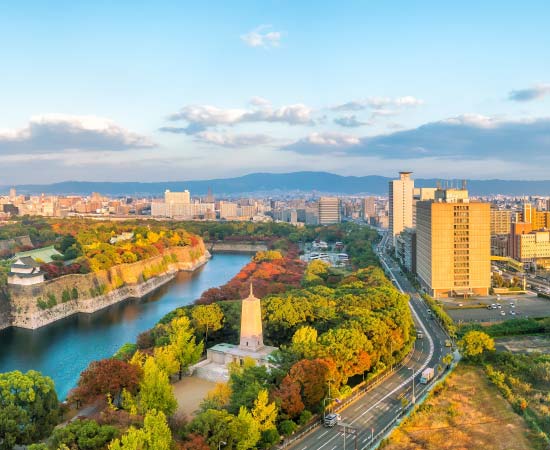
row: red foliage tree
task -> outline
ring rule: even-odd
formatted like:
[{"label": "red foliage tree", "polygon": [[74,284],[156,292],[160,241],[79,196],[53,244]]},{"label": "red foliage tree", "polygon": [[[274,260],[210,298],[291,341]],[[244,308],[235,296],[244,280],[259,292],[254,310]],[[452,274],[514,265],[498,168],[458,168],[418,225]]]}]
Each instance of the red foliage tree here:
[{"label": "red foliage tree", "polygon": [[288,375],[282,380],[280,387],[273,392],[273,398],[280,403],[281,409],[291,418],[297,417],[304,409],[305,406],[301,397],[301,388],[299,383],[295,381]]},{"label": "red foliage tree", "polygon": [[210,450],[210,447],[203,436],[193,433],[188,435],[186,441],[182,443],[177,443],[177,448],[180,450]]},{"label": "red foliage tree", "polygon": [[109,394],[116,401],[124,388],[132,393],[136,393],[142,374],[142,372],[140,368],[127,362],[112,358],[94,361],[81,374],[77,387],[70,393],[70,400],[86,403]]},{"label": "red foliage tree", "polygon": [[309,409],[315,408],[328,393],[329,382],[335,388],[341,383],[336,370],[336,366],[332,360],[319,358],[312,360],[306,359],[299,361],[292,366],[289,372],[290,379],[300,385],[301,393],[301,397],[305,406]]}]

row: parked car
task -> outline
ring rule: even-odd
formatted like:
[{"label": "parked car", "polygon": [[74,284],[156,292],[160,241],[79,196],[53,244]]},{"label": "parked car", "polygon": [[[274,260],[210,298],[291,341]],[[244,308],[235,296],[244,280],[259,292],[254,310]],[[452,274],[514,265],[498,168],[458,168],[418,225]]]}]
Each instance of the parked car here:
[{"label": "parked car", "polygon": [[501,311],[500,314],[501,316],[505,316],[506,315],[505,311]]}]

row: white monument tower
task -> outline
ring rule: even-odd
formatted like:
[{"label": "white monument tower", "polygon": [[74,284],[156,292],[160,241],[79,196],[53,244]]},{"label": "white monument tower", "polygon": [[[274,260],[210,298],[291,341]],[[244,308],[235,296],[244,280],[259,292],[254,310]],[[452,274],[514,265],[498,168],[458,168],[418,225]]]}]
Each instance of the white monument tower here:
[{"label": "white monument tower", "polygon": [[259,299],[254,296],[252,282],[250,285],[250,293],[248,297],[242,301],[242,306],[240,338],[240,342],[239,349],[247,351],[251,351],[255,352],[264,347],[263,340],[262,322],[261,315],[261,304]]}]

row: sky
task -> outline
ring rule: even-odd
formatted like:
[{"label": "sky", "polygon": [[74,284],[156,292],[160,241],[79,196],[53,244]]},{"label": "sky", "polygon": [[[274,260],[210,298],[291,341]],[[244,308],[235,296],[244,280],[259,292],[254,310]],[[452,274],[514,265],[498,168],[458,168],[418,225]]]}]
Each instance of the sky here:
[{"label": "sky", "polygon": [[95,181],[151,181],[225,178],[257,172],[327,171],[344,175],[394,175],[401,170],[413,170],[416,177],[487,179],[550,179],[550,31],[548,27],[549,1],[343,1],[338,2],[265,0],[247,1],[56,1],[6,0],[0,4],[0,185],[80,180]]}]

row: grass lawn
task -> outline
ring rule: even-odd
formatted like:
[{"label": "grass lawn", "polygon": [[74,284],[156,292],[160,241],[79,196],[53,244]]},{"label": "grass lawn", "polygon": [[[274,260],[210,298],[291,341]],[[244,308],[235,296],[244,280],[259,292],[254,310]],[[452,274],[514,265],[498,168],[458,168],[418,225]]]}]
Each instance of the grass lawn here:
[{"label": "grass lawn", "polygon": [[411,417],[403,422],[400,427],[393,432],[380,448],[387,450],[430,450],[449,449],[520,450],[538,448],[530,443],[531,432],[523,419],[514,412],[509,404],[487,378],[482,368],[463,364],[459,365],[440,388],[435,388],[433,393],[417,410]]}]

